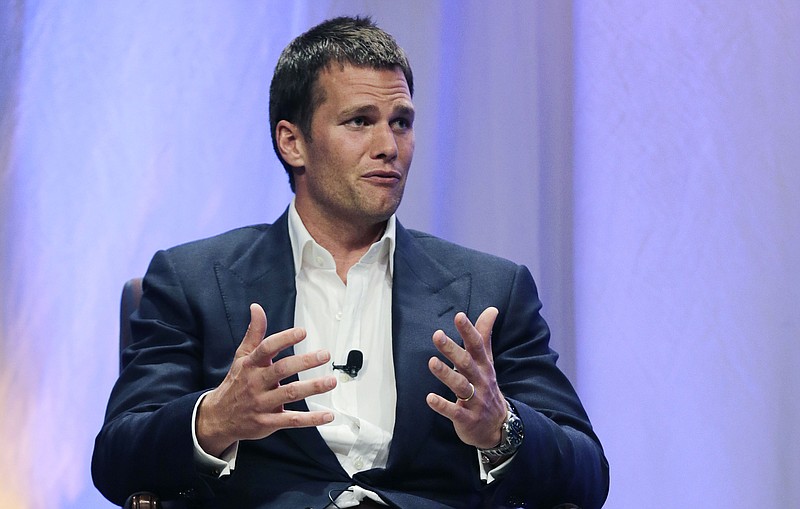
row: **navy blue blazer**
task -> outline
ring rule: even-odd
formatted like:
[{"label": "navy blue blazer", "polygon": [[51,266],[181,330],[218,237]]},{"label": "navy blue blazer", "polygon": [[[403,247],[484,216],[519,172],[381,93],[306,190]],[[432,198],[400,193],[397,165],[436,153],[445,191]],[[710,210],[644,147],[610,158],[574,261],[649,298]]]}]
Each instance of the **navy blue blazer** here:
[{"label": "navy blue blazer", "polygon": [[[549,330],[539,312],[541,305],[529,269],[503,259],[464,248],[426,234],[398,227],[393,281],[392,328],[397,391],[396,425],[386,468],[360,472],[350,479],[315,428],[282,430],[262,440],[241,442],[235,472],[223,479],[195,467],[191,434],[191,413],[200,394],[222,382],[249,322],[249,303],[259,302],[268,313],[268,335],[293,326],[296,292],[286,212],[274,224],[247,227],[156,253],[144,279],[144,293],[139,310],[132,317],[134,343],[123,355],[124,367],[110,397],[105,422],[96,440],[92,464],[94,483],[106,497],[120,505],[133,491],[153,491],[166,498],[185,498],[203,507],[324,508],[330,492],[357,484],[380,494],[385,500],[399,508],[548,507],[568,501],[587,509],[601,507],[608,490],[608,466],[600,444],[572,386],[556,366],[557,354],[549,348]],[[442,329],[452,338],[460,338],[453,325],[454,313],[464,310],[473,322],[488,305],[500,310],[493,332],[493,351],[498,381],[503,394],[512,401],[525,425],[525,440],[504,478],[487,485],[480,480],[475,449],[460,442],[450,421],[429,409],[424,398],[431,391],[451,398],[450,391],[427,370],[428,358],[438,354],[430,338],[436,329]],[[287,407],[307,411],[302,400]],[[278,357],[293,353],[289,348]]]}]

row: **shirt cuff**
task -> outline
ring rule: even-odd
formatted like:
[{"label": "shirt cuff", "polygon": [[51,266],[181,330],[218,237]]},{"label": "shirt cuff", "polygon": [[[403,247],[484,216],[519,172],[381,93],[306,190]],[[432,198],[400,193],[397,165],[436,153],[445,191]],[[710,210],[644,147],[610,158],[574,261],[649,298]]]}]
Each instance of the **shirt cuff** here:
[{"label": "shirt cuff", "polygon": [[192,436],[194,448],[194,460],[196,465],[201,469],[210,472],[220,478],[230,475],[235,468],[239,442],[235,442],[222,453],[220,458],[211,455],[204,451],[199,444],[196,432],[196,422],[197,412],[201,402],[209,392],[206,392],[200,396],[195,404],[192,415]]},{"label": "shirt cuff", "polygon": [[480,476],[481,480],[488,484],[493,482],[496,480],[501,479],[516,456],[516,452],[506,460],[496,466],[490,470],[486,469],[487,465],[481,461],[482,457],[479,449],[478,451],[477,449]]}]

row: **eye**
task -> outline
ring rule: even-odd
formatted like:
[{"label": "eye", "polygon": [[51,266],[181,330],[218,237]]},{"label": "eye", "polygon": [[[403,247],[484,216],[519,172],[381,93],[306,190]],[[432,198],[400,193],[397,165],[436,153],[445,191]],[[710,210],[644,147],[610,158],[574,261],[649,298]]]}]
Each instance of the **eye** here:
[{"label": "eye", "polygon": [[413,123],[410,119],[406,118],[397,118],[392,123],[393,127],[398,130],[407,130],[412,128]]},{"label": "eye", "polygon": [[360,117],[355,117],[345,122],[346,125],[354,127],[363,127],[367,125],[367,121],[365,117],[364,117],[358,116]]}]

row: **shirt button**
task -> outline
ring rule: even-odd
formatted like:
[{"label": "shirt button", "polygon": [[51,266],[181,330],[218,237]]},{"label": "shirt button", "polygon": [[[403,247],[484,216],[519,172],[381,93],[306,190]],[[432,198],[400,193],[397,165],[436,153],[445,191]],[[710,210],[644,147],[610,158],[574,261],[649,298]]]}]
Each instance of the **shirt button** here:
[{"label": "shirt button", "polygon": [[355,459],[354,464],[355,468],[360,470],[361,469],[364,467],[364,463],[361,457]]},{"label": "shirt button", "polygon": [[335,316],[336,320],[341,320],[343,315],[344,314],[340,311],[341,312],[337,312]]}]

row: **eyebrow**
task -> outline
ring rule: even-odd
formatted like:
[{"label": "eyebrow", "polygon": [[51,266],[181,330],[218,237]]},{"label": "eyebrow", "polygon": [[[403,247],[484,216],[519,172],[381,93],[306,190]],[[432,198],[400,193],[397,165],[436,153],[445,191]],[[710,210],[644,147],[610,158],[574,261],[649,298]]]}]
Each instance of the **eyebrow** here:
[{"label": "eyebrow", "polygon": [[397,114],[398,113],[402,115],[407,116],[414,117],[415,115],[415,109],[411,106],[405,105],[401,105],[395,109],[395,113]]},{"label": "eyebrow", "polygon": [[[372,114],[376,114],[379,109],[376,105],[368,104],[366,105],[362,105],[349,108],[341,112],[340,117],[348,117]],[[406,105],[401,105],[393,108],[392,116],[399,114],[413,117],[415,114],[415,110],[412,106]]]},{"label": "eyebrow", "polygon": [[363,115],[376,113],[378,109],[377,106],[371,105],[359,105],[361,106],[356,106],[343,110],[340,115],[343,117],[347,117]]}]

